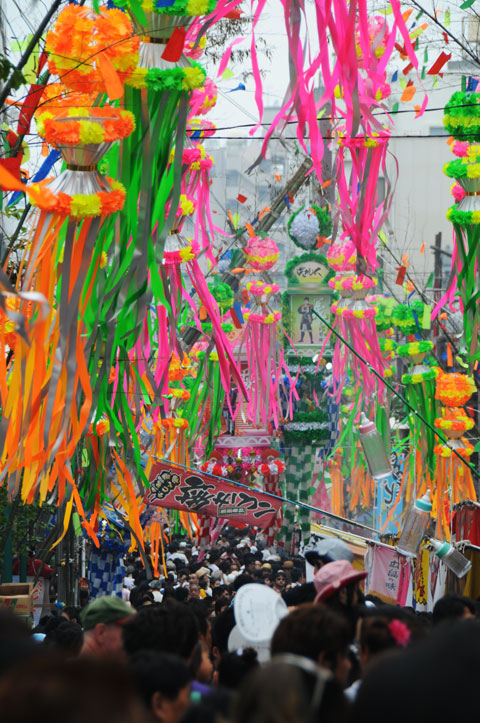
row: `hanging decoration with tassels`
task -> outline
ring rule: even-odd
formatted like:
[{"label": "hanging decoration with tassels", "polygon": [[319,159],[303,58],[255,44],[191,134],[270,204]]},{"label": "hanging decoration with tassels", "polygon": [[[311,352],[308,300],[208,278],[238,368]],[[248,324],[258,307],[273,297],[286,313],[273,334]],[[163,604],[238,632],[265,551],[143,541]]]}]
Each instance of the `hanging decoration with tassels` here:
[{"label": "hanging decoration with tassels", "polygon": [[[67,24],[73,34],[73,54],[78,67],[91,51],[95,53],[95,65],[87,64],[80,79],[69,67],[65,72],[67,86],[75,90],[70,94],[59,83],[47,88],[37,116],[39,133],[61,152],[67,168],[55,179],[46,181],[30,190],[31,202],[41,210],[33,228],[30,247],[25,252],[17,282],[20,289],[33,290],[44,297],[49,305],[48,314],[41,319],[33,317],[29,344],[16,344],[15,363],[4,404],[4,418],[9,424],[2,457],[10,474],[23,471],[21,493],[24,500],[31,501],[37,498],[42,502],[56,489],[58,505],[67,499],[68,520],[74,502],[83,517],[83,508],[72,474],[71,459],[88,422],[92,405],[91,381],[87,369],[87,341],[82,312],[91,295],[103,250],[97,243],[99,228],[106,223],[109,216],[123,207],[126,189],[120,184],[99,174],[98,164],[115,141],[125,138],[135,127],[132,113],[107,106],[94,106],[93,96],[75,91],[86,89],[95,93],[109,91],[114,60],[101,56],[108,43],[105,16],[98,16],[91,10],[68,6],[60,15],[54,28],[47,36],[47,49],[53,52],[50,61],[52,71],[63,71],[60,40]],[[133,32],[126,17],[118,18],[118,11],[112,11],[110,36],[122,41]],[[120,66],[128,73],[136,61],[137,40],[128,43]],[[84,40],[89,33],[97,39],[93,46]],[[77,46],[76,30],[82,35]],[[33,368],[38,382],[32,380]],[[26,314],[26,307],[19,310]]]},{"label": "hanging decoration with tassels", "polygon": [[456,203],[447,210],[447,217],[452,223],[454,228],[455,246],[452,256],[452,269],[455,273],[450,275],[450,288],[434,309],[434,316],[440,312],[447,301],[451,304],[457,290],[463,315],[466,352],[467,358],[472,368],[474,363],[480,359],[480,351],[478,345],[478,338],[480,319],[478,308],[480,297],[480,272],[478,255],[480,246],[480,93],[457,92],[452,95],[444,110],[444,126],[454,139],[451,143],[451,148],[457,159],[445,165],[444,172],[448,177],[456,179],[452,191]]},{"label": "hanging decoration with tassels", "polygon": [[474,421],[466,413],[463,407],[476,390],[473,380],[465,375],[456,373],[440,373],[437,379],[435,398],[445,405],[441,416],[434,420],[435,427],[448,439],[446,443],[437,443],[433,449],[438,458],[437,470],[432,487],[433,501],[432,513],[436,520],[435,537],[450,540],[450,517],[453,512],[453,505],[466,500],[476,501],[476,493],[470,469],[466,465],[454,452],[455,451],[468,462],[473,452],[473,446],[464,435],[474,427]]},{"label": "hanging decoration with tassels", "polygon": [[[257,426],[265,427],[271,422],[278,428],[280,407],[279,386],[282,382],[283,373],[290,377],[284,357],[283,350],[278,343],[277,334],[277,326],[281,319],[281,313],[270,307],[270,297],[278,290],[278,286],[261,282],[247,285],[252,296],[252,307],[241,309],[246,325],[243,340],[247,356],[247,363],[249,384],[248,417]],[[251,259],[250,250],[246,250],[247,259]]]}]

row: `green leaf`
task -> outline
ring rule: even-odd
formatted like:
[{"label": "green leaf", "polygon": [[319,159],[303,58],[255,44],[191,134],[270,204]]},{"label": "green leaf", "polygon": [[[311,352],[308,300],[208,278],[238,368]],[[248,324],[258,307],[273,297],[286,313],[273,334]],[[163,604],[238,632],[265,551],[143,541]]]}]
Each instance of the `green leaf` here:
[{"label": "green leaf", "polygon": [[480,441],[476,443],[474,447],[474,452],[480,452]]},{"label": "green leaf", "polygon": [[474,4],[475,0],[465,0],[465,1],[460,7],[460,9],[467,9],[471,7]]}]

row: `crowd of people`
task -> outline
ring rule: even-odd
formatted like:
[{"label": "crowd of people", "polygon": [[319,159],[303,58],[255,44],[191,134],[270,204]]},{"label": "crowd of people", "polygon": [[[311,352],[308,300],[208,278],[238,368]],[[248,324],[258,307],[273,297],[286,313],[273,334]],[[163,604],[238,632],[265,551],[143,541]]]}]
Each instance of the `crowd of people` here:
[{"label": "crowd of people", "polygon": [[[122,597],[102,597],[89,601],[84,608],[67,607],[44,616],[32,631],[22,619],[6,609],[0,614],[0,719],[6,723],[26,723],[45,720],[51,723],[154,723],[302,723],[421,722],[451,720],[472,711],[477,687],[472,682],[480,663],[480,627],[477,602],[452,593],[437,601],[432,615],[394,606],[361,592],[365,572],[353,567],[351,550],[339,540],[323,540],[305,555],[314,568],[313,582],[305,580],[305,557],[288,557],[265,550],[248,530],[239,537],[238,530],[230,529],[208,550],[199,553],[188,540],[173,540],[168,548],[163,576],[149,582],[139,559],[129,556]],[[269,660],[260,662],[255,643],[234,647],[231,633],[236,625],[234,599],[243,585],[268,585],[283,599],[285,611],[268,642]]]}]

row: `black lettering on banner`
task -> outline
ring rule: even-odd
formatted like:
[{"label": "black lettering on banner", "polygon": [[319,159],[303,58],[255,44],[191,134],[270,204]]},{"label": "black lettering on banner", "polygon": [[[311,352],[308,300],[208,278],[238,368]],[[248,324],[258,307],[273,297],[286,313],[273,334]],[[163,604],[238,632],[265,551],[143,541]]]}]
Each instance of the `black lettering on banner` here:
[{"label": "black lettering on banner", "polygon": [[161,500],[168,496],[175,488],[179,486],[181,480],[180,475],[170,470],[163,470],[158,473],[152,483],[148,494],[149,500]]},{"label": "black lettering on banner", "polygon": [[322,267],[318,266],[310,267],[299,265],[295,270],[296,275],[301,278],[306,278],[316,276],[322,272]]},{"label": "black lettering on banner", "polygon": [[198,512],[205,508],[211,503],[213,496],[211,490],[215,490],[215,485],[206,483],[200,478],[196,476],[190,476],[185,479],[181,488],[174,496],[176,501],[180,504],[185,505],[189,509]]},{"label": "black lettering on banner", "polygon": [[388,508],[392,504],[395,498],[396,481],[393,479],[390,483],[386,482],[384,484],[384,503]]}]

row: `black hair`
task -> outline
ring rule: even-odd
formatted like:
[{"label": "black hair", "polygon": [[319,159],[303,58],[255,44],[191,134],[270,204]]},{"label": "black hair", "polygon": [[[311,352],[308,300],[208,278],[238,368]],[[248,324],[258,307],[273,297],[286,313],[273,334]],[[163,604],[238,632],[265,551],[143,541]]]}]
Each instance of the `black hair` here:
[{"label": "black hair", "polygon": [[169,599],[165,602],[160,604],[154,604],[144,607],[133,617],[124,624],[123,630],[124,646],[127,654],[131,655],[141,650],[153,650],[159,652],[167,652],[176,654],[185,659],[190,658],[198,641],[198,624],[194,613],[187,605]]},{"label": "black hair", "polygon": [[282,593],[282,596],[284,600],[289,607],[295,607],[304,603],[313,603],[315,599],[316,593],[313,582],[302,584]]},{"label": "black hair", "polygon": [[218,665],[218,685],[231,689],[236,689],[244,678],[248,674],[259,666],[258,656],[255,649],[246,647],[240,652],[228,652],[223,654]]},{"label": "black hair", "polygon": [[215,618],[213,622],[212,633],[212,639],[213,645],[217,647],[221,655],[228,650],[228,638],[235,624],[234,612],[232,607],[228,607],[227,609],[219,613]]},{"label": "black hair", "polygon": [[147,709],[151,709],[152,696],[158,691],[169,700],[174,701],[180,692],[190,681],[190,673],[185,663],[180,657],[166,653],[160,653],[149,650],[143,650],[129,657],[129,665],[138,692]]},{"label": "black hair", "polygon": [[235,579],[232,586],[236,593],[243,585],[255,582],[252,576],[248,574],[243,573],[239,575],[235,578]]},{"label": "black hair", "polygon": [[475,620],[460,620],[448,626],[439,626],[419,644],[402,652],[384,656],[368,670],[358,692],[352,711],[352,721],[367,721],[371,723],[384,723],[387,710],[389,723],[422,723],[433,721],[467,720],[473,717],[478,707],[477,677],[480,666],[480,625]]},{"label": "black hair", "polygon": [[204,638],[207,635],[209,622],[208,621],[209,607],[205,600],[192,598],[187,601],[187,605],[194,614],[196,618],[199,632]]},{"label": "black hair", "polygon": [[154,601],[154,596],[152,590],[149,588],[148,583],[144,582],[143,583],[132,588],[130,592],[130,602],[133,607],[138,610],[146,604],[153,603]]},{"label": "black hair", "polygon": [[468,610],[474,617],[476,613],[475,606],[472,600],[464,596],[452,593],[449,593],[437,601],[433,609],[433,624],[437,625],[444,622],[457,620],[465,616],[465,610]]},{"label": "black hair", "polygon": [[76,657],[80,653],[83,643],[83,631],[81,626],[77,623],[63,618],[63,621],[56,627],[48,632],[44,640],[44,644],[52,650],[66,655],[70,657]]},{"label": "black hair", "polygon": [[295,567],[290,570],[290,577],[292,582],[298,582],[301,577],[302,577],[303,573],[301,569]]},{"label": "black hair", "polygon": [[349,640],[347,626],[342,617],[322,605],[306,604],[299,607],[281,620],[274,633],[271,643],[271,656],[286,653],[307,657],[316,662],[322,653],[326,663],[335,664],[339,656],[345,653],[348,648]]}]

